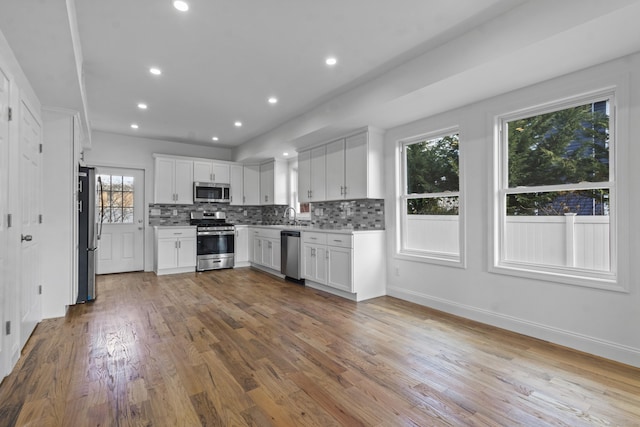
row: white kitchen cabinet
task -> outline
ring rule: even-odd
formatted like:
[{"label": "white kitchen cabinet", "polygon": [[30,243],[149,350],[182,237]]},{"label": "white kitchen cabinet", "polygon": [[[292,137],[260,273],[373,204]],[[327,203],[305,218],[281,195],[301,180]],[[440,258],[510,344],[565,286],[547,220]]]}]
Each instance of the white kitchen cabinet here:
[{"label": "white kitchen cabinet", "polygon": [[196,160],[193,164],[193,182],[206,182],[230,184],[230,165],[227,163],[202,160]]},{"label": "white kitchen cabinet", "polygon": [[361,231],[350,233],[308,232],[302,231],[303,253],[303,275],[307,286],[325,291],[358,301],[384,295],[386,291],[385,242],[385,231]]},{"label": "white kitchen cabinet", "polygon": [[244,267],[249,266],[249,248],[250,250],[249,241],[249,231],[248,226],[244,225],[235,225],[234,263],[234,267]]},{"label": "white kitchen cabinet", "polygon": [[301,203],[326,200],[326,146],[321,146],[312,149],[300,152],[298,156],[298,198]]},{"label": "white kitchen cabinet", "polygon": [[333,246],[327,246],[327,285],[348,292],[353,292],[352,267],[352,250],[353,249]]},{"label": "white kitchen cabinet", "polygon": [[155,159],[154,203],[173,204],[193,204],[193,161],[175,158],[154,155]]},{"label": "white kitchen cabinet", "polygon": [[197,246],[196,230],[195,227],[171,227],[163,228],[155,227],[156,238],[155,251],[155,273],[159,275],[179,273],[195,271],[196,264]]},{"label": "white kitchen cabinet", "polygon": [[273,205],[275,204],[282,205],[288,204],[287,197],[287,165],[285,161],[275,159],[260,165],[260,205]]},{"label": "white kitchen cabinet", "polygon": [[374,198],[383,198],[383,134],[373,128],[366,131],[334,141],[326,145],[326,200]]},{"label": "white kitchen cabinet", "polygon": [[250,206],[260,205],[260,165],[243,165],[243,205]]},{"label": "white kitchen cabinet", "polygon": [[345,159],[345,139],[343,138],[330,143],[326,145],[326,200],[336,200],[344,198],[344,181]]},{"label": "white kitchen cabinet", "polygon": [[244,203],[243,198],[244,200],[243,182],[244,184],[243,173],[243,166],[240,164],[231,164],[230,167],[230,205],[243,205]]},{"label": "white kitchen cabinet", "polygon": [[280,230],[278,229],[257,228],[250,228],[250,234],[253,241],[252,244],[252,253],[253,255],[250,261],[255,265],[279,272],[280,271],[281,255]]},{"label": "white kitchen cabinet", "polygon": [[326,245],[324,245],[313,243],[307,243],[303,242],[302,247],[302,272],[303,278],[317,282],[321,284],[327,284],[327,256]]}]

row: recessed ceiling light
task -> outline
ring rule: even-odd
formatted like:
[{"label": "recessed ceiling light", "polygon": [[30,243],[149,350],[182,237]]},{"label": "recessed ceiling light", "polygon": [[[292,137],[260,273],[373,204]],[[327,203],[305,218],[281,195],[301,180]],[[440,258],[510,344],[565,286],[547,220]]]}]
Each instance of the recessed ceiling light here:
[{"label": "recessed ceiling light", "polygon": [[328,57],[325,62],[327,65],[332,66],[337,64],[337,59],[334,57]]},{"label": "recessed ceiling light", "polygon": [[144,110],[148,108],[147,104],[143,103],[138,103],[138,105],[137,105],[139,109],[143,109]]},{"label": "recessed ceiling light", "polygon": [[237,121],[233,124],[237,127],[241,127],[242,126],[242,122],[238,121]]},{"label": "recessed ceiling light", "polygon": [[162,72],[159,68],[155,67],[151,67],[149,70],[150,73],[154,75],[161,75],[162,73]]},{"label": "recessed ceiling light", "polygon": [[187,2],[180,0],[174,0],[173,3],[174,8],[182,12],[185,12],[189,10],[189,6]]},{"label": "recessed ceiling light", "polygon": [[136,124],[134,123],[129,126],[133,129],[137,129],[139,128],[138,124]]},{"label": "recessed ceiling light", "polygon": [[212,138],[213,141],[217,141],[220,139],[216,136],[215,136],[213,137]]},{"label": "recessed ceiling light", "polygon": [[275,97],[271,97],[267,99],[270,104],[276,104],[278,101],[279,100]]},{"label": "recessed ceiling light", "polygon": [[283,154],[284,156],[288,156],[290,154],[288,152],[284,152]]}]

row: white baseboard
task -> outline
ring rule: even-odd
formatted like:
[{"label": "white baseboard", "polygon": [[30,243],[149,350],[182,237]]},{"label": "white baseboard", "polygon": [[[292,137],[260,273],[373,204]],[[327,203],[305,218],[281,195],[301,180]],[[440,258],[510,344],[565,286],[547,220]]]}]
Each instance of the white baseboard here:
[{"label": "white baseboard", "polygon": [[494,312],[462,304],[452,301],[392,286],[387,286],[387,295],[476,321],[554,343],[560,345],[640,368],[640,349],[565,330]]}]

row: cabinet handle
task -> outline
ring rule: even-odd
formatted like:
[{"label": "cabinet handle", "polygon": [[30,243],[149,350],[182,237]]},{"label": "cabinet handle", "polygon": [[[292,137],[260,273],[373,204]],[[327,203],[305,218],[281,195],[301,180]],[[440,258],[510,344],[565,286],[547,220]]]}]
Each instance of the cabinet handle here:
[{"label": "cabinet handle", "polygon": [[346,197],[347,193],[347,186],[344,186],[344,194]]},{"label": "cabinet handle", "polygon": [[315,248],[311,248],[311,255],[313,258],[316,254],[315,253]]},{"label": "cabinet handle", "polygon": [[270,240],[268,243],[268,248],[271,249],[272,247],[272,243]]},{"label": "cabinet handle", "polygon": [[181,246],[181,241],[178,241],[178,247],[180,250]]},{"label": "cabinet handle", "polygon": [[246,203],[246,196],[243,195],[243,204]]},{"label": "cabinet handle", "polygon": [[177,239],[174,243],[174,248],[177,249],[178,249],[178,243]]},{"label": "cabinet handle", "polygon": [[340,195],[344,195],[344,187],[342,186],[340,186]]},{"label": "cabinet handle", "polygon": [[326,254],[326,260],[329,260],[329,252],[327,249]]},{"label": "cabinet handle", "polygon": [[335,239],[332,241],[336,242],[341,243],[344,241]]}]

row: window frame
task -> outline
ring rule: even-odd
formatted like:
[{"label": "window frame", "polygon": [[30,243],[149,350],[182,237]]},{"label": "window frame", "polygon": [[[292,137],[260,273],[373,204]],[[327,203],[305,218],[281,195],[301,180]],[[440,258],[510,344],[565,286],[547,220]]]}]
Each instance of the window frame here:
[{"label": "window frame", "polygon": [[[397,151],[399,158],[399,186],[400,184],[397,210],[398,214],[397,227],[398,232],[397,241],[396,258],[462,268],[466,268],[465,257],[465,233],[464,182],[464,157],[462,147],[462,134],[460,126],[456,125],[401,139],[397,141]],[[453,134],[458,134],[459,147],[458,152],[458,191],[452,192],[407,194],[408,186],[406,146],[416,143],[445,137]],[[433,198],[440,197],[458,197],[458,254],[431,250],[418,250],[405,247],[408,237],[408,227],[406,221],[408,216],[407,209],[407,203],[410,199]]]},{"label": "window frame", "polygon": [[[617,160],[618,146],[617,124],[618,120],[616,91],[614,87],[600,90],[548,102],[498,115],[494,119],[494,157],[493,198],[494,212],[491,217],[493,222],[493,254],[489,272],[595,288],[620,291],[627,291],[619,284],[619,260],[617,250],[619,241],[618,230],[619,203],[617,198],[618,186],[617,178],[618,168]],[[600,271],[574,267],[545,265],[506,260],[506,200],[508,195],[526,193],[592,189],[605,189],[609,191],[609,237],[610,271]],[[609,155],[609,176],[607,181],[564,184],[509,187],[508,148],[508,137],[507,124],[512,121],[559,111],[570,108],[605,100],[609,102],[609,139],[608,143]]]},{"label": "window frame", "polygon": [[[96,176],[96,189],[97,187],[97,180],[108,175],[110,179],[109,186],[110,190],[101,189],[101,193],[99,198],[96,198],[96,211],[99,215],[103,215],[103,213],[97,211],[101,207],[100,202],[105,192],[109,195],[109,206],[102,206],[105,212],[108,208],[111,212],[114,208],[112,202],[114,193],[118,193],[122,195],[122,200],[124,200],[124,193],[132,193],[133,200],[131,206],[122,206],[115,208],[121,210],[124,214],[124,209],[131,209],[131,222],[117,221],[118,222],[106,221],[104,217],[100,218],[105,224],[117,226],[125,226],[135,224],[135,190],[129,191],[120,190],[116,191],[111,189],[114,176],[122,178],[123,184],[124,187],[124,177],[133,179],[133,188],[135,188],[135,177],[120,174],[98,173]],[[112,214],[110,214],[110,221],[112,218]],[[120,218],[123,219],[124,215]]]}]

